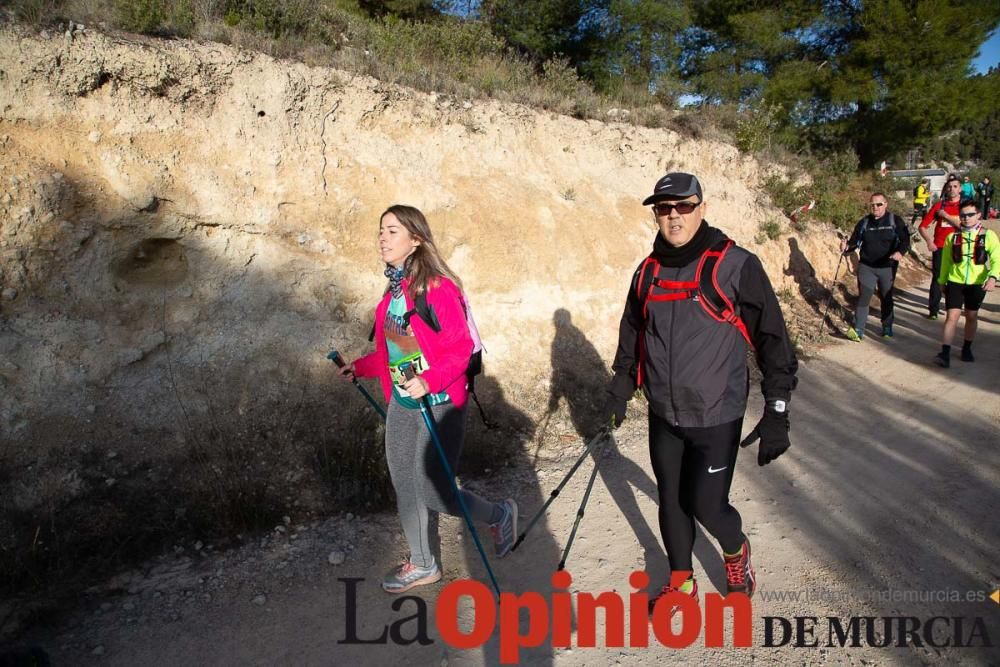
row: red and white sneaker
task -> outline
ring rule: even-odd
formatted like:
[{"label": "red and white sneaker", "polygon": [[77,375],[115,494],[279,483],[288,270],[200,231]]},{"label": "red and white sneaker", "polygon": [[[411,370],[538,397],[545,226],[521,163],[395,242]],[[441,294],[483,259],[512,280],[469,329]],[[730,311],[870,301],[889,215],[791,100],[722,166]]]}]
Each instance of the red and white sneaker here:
[{"label": "red and white sneaker", "polygon": [[749,541],[746,537],[739,554],[735,556],[724,556],[727,581],[727,593],[740,592],[752,597],[756,587],[756,581],[754,569],[751,560],[751,550]]},{"label": "red and white sneaker", "polygon": [[[681,592],[679,588],[668,585],[662,587],[661,591],[654,597],[648,601],[648,613],[652,616],[655,607],[660,598],[669,593],[674,593]],[[692,588],[690,592],[686,594],[697,601],[698,589],[696,580],[692,577]],[[670,618],[679,611],[680,606],[674,605],[670,611]]]}]

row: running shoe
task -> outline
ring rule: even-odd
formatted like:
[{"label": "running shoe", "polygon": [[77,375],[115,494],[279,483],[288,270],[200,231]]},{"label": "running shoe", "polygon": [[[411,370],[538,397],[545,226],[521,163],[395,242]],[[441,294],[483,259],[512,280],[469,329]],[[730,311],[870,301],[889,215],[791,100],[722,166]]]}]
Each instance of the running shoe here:
[{"label": "running shoe", "polygon": [[755,572],[751,560],[751,550],[749,542],[746,537],[739,554],[734,556],[724,556],[727,581],[727,593],[739,592],[744,593],[749,597],[753,596],[756,586]]},{"label": "running shoe", "polygon": [[845,331],[845,336],[850,340],[856,342],[861,342],[864,335],[853,328],[849,328],[849,329]]},{"label": "running shoe", "polygon": [[[680,592],[684,594],[680,589],[673,587],[668,584],[662,587],[661,591],[654,597],[648,601],[648,612],[651,617],[657,603],[664,595]],[[690,592],[686,594],[697,601],[698,588],[696,580],[692,577],[692,587]],[[674,605],[670,610],[669,618],[673,618],[671,617],[680,610],[680,605]]]},{"label": "running shoe", "polygon": [[498,558],[503,558],[511,552],[517,532],[518,508],[516,502],[512,499],[507,499],[501,504],[503,511],[503,516],[498,522],[490,525],[490,529],[494,540],[495,554]]},{"label": "running shoe", "polygon": [[399,566],[386,574],[382,581],[382,587],[387,593],[400,594],[418,586],[433,584],[441,580],[442,574],[436,562],[428,567],[419,567],[414,564],[408,559]]},{"label": "running shoe", "polygon": [[939,366],[946,368],[950,368],[950,357],[945,355],[940,351],[936,356],[935,354],[934,362]]},{"label": "running shoe", "polygon": [[889,339],[893,338],[893,331],[891,326],[884,326],[882,332],[883,338]]},{"label": "running shoe", "polygon": [[938,314],[936,313],[930,313],[924,317],[929,320],[937,320],[938,318]]}]

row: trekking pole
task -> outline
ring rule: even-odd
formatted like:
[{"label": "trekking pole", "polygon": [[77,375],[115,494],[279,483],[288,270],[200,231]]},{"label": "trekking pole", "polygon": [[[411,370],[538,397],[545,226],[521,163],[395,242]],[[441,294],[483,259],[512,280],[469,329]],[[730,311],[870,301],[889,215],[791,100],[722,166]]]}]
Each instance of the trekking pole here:
[{"label": "trekking pole", "polygon": [[[833,299],[834,293],[833,291],[836,284],[839,271],[845,256],[844,251],[841,251],[840,258],[838,262],[833,280],[830,287],[830,293],[823,313],[817,334],[821,333],[828,314],[829,308]],[[838,239],[842,238],[838,232]]]},{"label": "trekking pole", "polygon": [[[367,400],[384,421],[387,415],[384,410],[373,398],[370,394],[358,381],[356,377],[352,377],[352,383]],[[335,349],[328,353],[327,358],[331,360],[336,364],[338,368],[342,368],[346,365],[343,359]]]},{"label": "trekking pole", "polygon": [[[499,599],[500,591],[497,581],[485,553],[476,530],[472,522],[471,518],[451,467],[448,462],[446,454],[435,427],[428,400],[425,396],[419,400],[420,410],[426,427],[436,448],[444,470],[451,483],[452,490],[456,497],[464,519],[471,533],[477,549]],[[416,376],[411,363],[406,363],[400,367],[406,379],[410,380]]]},{"label": "trekking pole", "polygon": [[[574,541],[577,531],[585,512],[585,508],[588,502],[599,468],[599,462],[595,454],[594,461],[594,466],[583,497],[577,512],[575,520],[569,537],[557,569],[561,571],[565,569],[565,564]],[[609,434],[609,437],[614,437]]]},{"label": "trekking pole", "polygon": [[529,522],[527,526],[520,534],[512,547],[511,552],[515,551],[538,520],[546,511],[549,506],[559,494],[562,489],[568,482],[595,446],[606,438],[610,436],[610,432],[605,428],[587,444],[585,449],[577,460],[554,490],[550,494],[550,496],[540,509],[536,513]]}]

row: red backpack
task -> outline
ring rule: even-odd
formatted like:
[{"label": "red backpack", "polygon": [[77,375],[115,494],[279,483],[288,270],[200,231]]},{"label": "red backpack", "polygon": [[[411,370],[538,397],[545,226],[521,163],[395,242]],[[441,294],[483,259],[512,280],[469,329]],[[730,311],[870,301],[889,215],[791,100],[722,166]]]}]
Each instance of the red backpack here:
[{"label": "red backpack", "polygon": [[[755,348],[745,324],[736,312],[733,304],[720,288],[718,282],[718,269],[727,252],[735,243],[729,238],[721,240],[705,251],[700,258],[693,281],[675,281],[663,280],[657,277],[662,266],[651,254],[641,266],[639,279],[636,288],[636,294],[642,305],[642,319],[644,324],[648,316],[648,301],[673,301],[694,299],[711,318],[718,322],[730,324],[736,328],[753,351]],[[642,367],[645,356],[644,337],[639,335],[639,358],[637,383],[642,386]],[[663,291],[659,294],[652,294],[654,286]]]}]

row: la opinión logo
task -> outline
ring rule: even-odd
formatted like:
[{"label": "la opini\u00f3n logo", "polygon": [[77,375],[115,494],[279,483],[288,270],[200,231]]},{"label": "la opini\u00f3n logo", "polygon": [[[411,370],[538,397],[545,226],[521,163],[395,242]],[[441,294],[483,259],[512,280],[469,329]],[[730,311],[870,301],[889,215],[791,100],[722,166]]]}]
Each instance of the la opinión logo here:
[{"label": "la opini\u00f3n logo", "polygon": [[[500,662],[513,665],[519,661],[521,649],[539,646],[548,640],[553,648],[592,648],[597,646],[597,611],[602,610],[604,621],[603,646],[644,648],[650,645],[650,628],[654,639],[664,647],[678,649],[692,646],[703,633],[705,647],[723,647],[726,609],[732,612],[732,647],[752,646],[752,607],[749,597],[742,593],[704,594],[704,617],[699,602],[683,592],[670,592],[658,598],[651,616],[649,612],[648,575],[642,571],[633,571],[628,580],[633,590],[626,597],[614,591],[569,593],[573,578],[568,571],[556,571],[551,578],[552,592],[548,598],[540,592],[501,593],[498,601],[487,586],[475,580],[456,580],[443,588],[436,602],[434,616],[437,631],[443,640],[455,649],[479,648],[498,632]],[[385,626],[377,637],[362,638],[358,635],[357,612],[357,588],[363,578],[340,578],[346,587],[345,637],[339,644],[433,644],[427,632],[429,615],[426,602],[418,596],[401,596],[391,603],[393,612],[403,612],[405,606],[412,605],[412,612]],[[459,606],[464,597],[472,603],[472,627],[462,630],[459,621]],[[691,573],[678,570],[671,575],[671,586],[678,588]],[[527,613],[527,628],[522,632],[520,620],[522,613]],[[675,616],[681,619],[676,633],[671,622]],[[575,619],[577,640],[574,646],[572,630]]]}]

